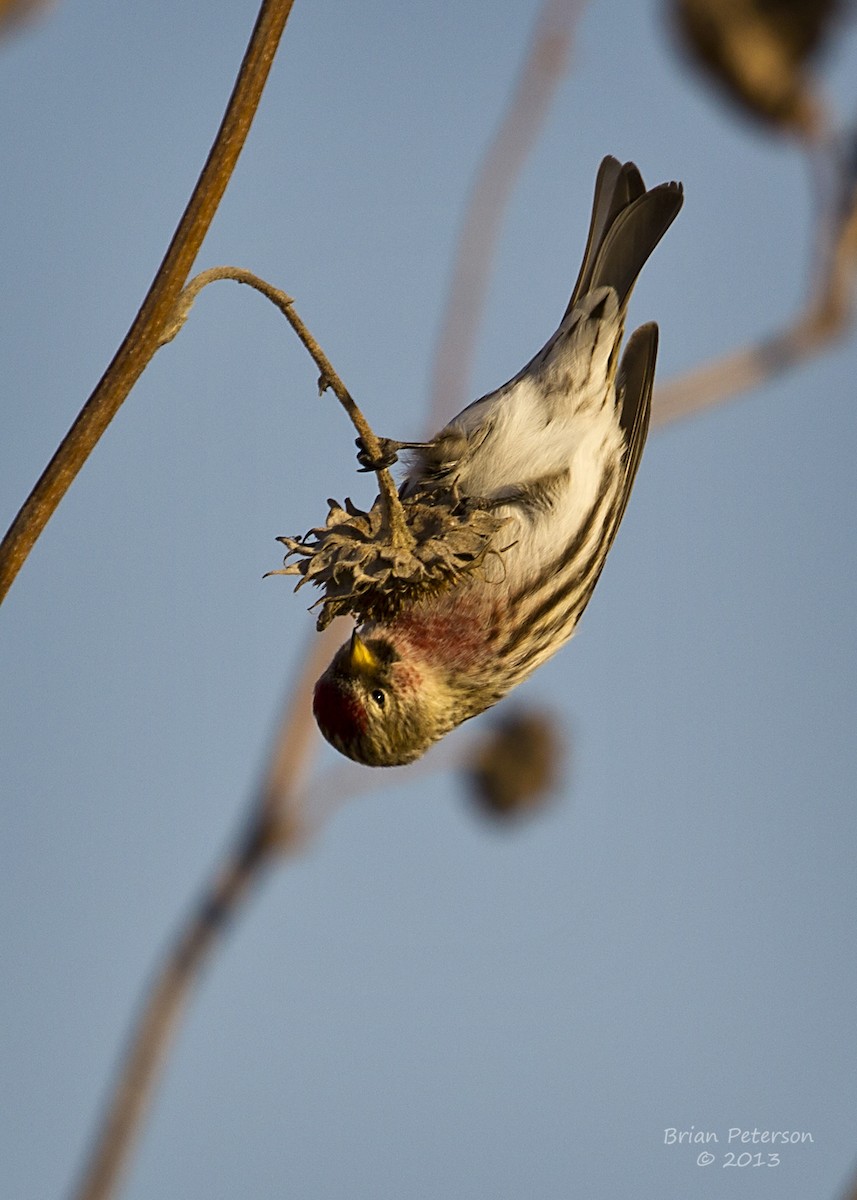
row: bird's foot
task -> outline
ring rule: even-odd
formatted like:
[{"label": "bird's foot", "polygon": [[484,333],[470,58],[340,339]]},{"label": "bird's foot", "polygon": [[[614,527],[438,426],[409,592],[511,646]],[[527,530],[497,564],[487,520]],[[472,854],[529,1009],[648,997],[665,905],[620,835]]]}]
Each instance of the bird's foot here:
[{"label": "bird's foot", "polygon": [[401,450],[420,449],[424,448],[424,443],[403,442],[387,438],[377,438],[380,452],[378,456],[371,456],[365,446],[363,439],[359,437],[355,440],[358,448],[357,458],[360,465],[360,472],[369,472],[387,469],[398,461],[398,455]]}]

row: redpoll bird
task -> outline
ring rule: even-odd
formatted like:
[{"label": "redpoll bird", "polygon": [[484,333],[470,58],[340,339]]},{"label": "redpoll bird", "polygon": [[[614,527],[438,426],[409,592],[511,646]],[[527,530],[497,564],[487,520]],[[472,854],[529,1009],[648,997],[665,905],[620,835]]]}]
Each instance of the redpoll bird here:
[{"label": "redpoll bird", "polygon": [[634,331],[619,362],[628,299],[642,267],[680,210],[683,197],[681,184],[666,183],[647,191],[636,165],[604,159],[597,177],[590,228],[580,274],[558,331],[511,382],[467,407],[430,442],[418,447],[401,490],[449,488],[506,519],[498,536],[499,551],[454,586],[420,599],[385,621],[366,623],[341,647],[314,689],[314,712],[323,736],[346,756],[370,766],[409,764],[450,730],[498,701],[569,640],[592,594],[628,501],[647,433],[658,338],[657,326],[651,322]]}]

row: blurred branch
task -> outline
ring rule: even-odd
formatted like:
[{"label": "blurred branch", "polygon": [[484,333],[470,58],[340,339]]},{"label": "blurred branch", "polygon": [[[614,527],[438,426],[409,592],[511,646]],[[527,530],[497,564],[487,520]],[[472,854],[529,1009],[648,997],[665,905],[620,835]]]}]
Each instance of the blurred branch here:
[{"label": "blurred branch", "polygon": [[161,265],[145,299],[120,348],[12,524],[0,546],[0,603],[8,590],[40,534],[89,455],[161,343],[161,337],[227,185],[252,123],[293,0],[263,0],[225,115],[200,176]]},{"label": "blurred branch", "polygon": [[257,822],[227,856],[168,954],[145,1001],[102,1126],[78,1189],[73,1194],[76,1200],[105,1200],[115,1194],[149,1105],[157,1076],[164,1064],[185,1005],[205,963],[231,917],[266,863],[269,846],[263,826]]},{"label": "blurred branch", "polygon": [[47,9],[52,8],[55,0],[0,0],[0,39],[17,32],[26,25],[45,15]]},{"label": "blurred branch", "polygon": [[855,1172],[841,1195],[841,1200],[857,1200],[857,1172]]},{"label": "blurred branch", "polygon": [[657,427],[724,402],[763,383],[817,354],[850,329],[857,254],[857,193],[854,187],[853,145],[842,153],[829,133],[834,123],[821,94],[812,64],[847,8],[840,0],[794,0],[770,5],[753,0],[669,0],[668,9],[679,45],[744,114],[765,123],[770,130],[797,135],[802,139],[817,192],[818,214],[814,269],[816,280],[801,311],[782,330],[680,376],[655,390],[651,423]]},{"label": "blurred branch", "polygon": [[583,11],[583,0],[546,0],[540,11],[524,64],[503,118],[476,174],[458,240],[453,275],[437,345],[430,389],[430,422],[432,427],[443,424],[464,406],[467,399],[476,339],[483,314],[490,275],[503,216],[514,185],[539,134],[557,88],[566,71],[574,26]]},{"label": "blurred branch", "polygon": [[[252,804],[245,832],[227,852],[167,953],[144,1002],[98,1136],[74,1200],[106,1200],[114,1194],[140,1131],[159,1075],[166,1062],[183,1010],[207,961],[265,871],[278,855],[297,853],[342,804],[344,798],[379,789],[378,773],[342,762],[320,776],[311,789],[315,812],[309,817],[304,783],[312,751],[318,742],[305,696],[321,665],[342,632],[339,623],[314,640],[287,707],[265,775]],[[559,757],[558,734],[548,713],[510,713],[451,749],[445,745],[408,769],[408,781],[443,770],[462,772],[474,804],[495,819],[515,817],[539,807],[555,782]],[[384,772],[379,786],[398,784],[404,768]]]},{"label": "blurred branch", "polygon": [[853,299],[857,261],[857,194],[848,177],[845,184],[846,201],[831,217],[822,216],[822,236],[818,239],[821,260],[814,292],[796,318],[775,334],[688,372],[656,389],[652,409],[652,427],[662,426],[722,403],[777,376],[823,350],[850,328],[853,316]]},{"label": "blurred branch", "polygon": [[321,636],[314,638],[288,699],[268,764],[250,806],[243,833],[216,867],[197,905],[192,909],[158,969],[141,1006],[78,1189],[72,1193],[74,1200],[107,1200],[115,1194],[151,1102],[157,1080],[164,1067],[184,1009],[207,961],[269,864],[278,854],[298,852],[310,833],[296,798],[302,792],[318,740],[307,696],[325,658],[344,630],[338,621]]}]

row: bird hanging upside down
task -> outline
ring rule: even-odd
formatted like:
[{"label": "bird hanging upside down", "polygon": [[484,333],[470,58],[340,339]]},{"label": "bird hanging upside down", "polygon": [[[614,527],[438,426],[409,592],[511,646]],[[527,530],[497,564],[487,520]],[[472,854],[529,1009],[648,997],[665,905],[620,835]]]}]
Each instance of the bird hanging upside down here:
[{"label": "bird hanging upside down", "polygon": [[580,273],[559,328],[540,352],[505,386],[469,405],[428,443],[417,447],[400,494],[451,492],[502,518],[501,550],[455,585],[423,597],[386,619],[366,622],[338,651],[315,687],[313,710],[322,735],[343,754],[365,765],[390,766],[411,763],[450,730],[498,701],[569,640],[594,589],[627,504],[647,434],[658,339],[658,327],[651,322],[633,332],[619,361],[627,303],[640,270],[682,207],[682,185],[668,182],[647,191],[636,165],[606,157],[597,175],[590,229]]}]

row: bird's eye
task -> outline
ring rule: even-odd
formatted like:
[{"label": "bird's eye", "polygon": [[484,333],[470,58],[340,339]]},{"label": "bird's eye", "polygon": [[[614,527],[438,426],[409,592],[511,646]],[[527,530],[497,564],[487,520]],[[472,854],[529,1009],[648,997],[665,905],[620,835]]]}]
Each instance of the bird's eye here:
[{"label": "bird's eye", "polygon": [[386,693],[381,689],[374,689],[371,693],[371,699],[380,707],[384,707],[386,700]]}]

